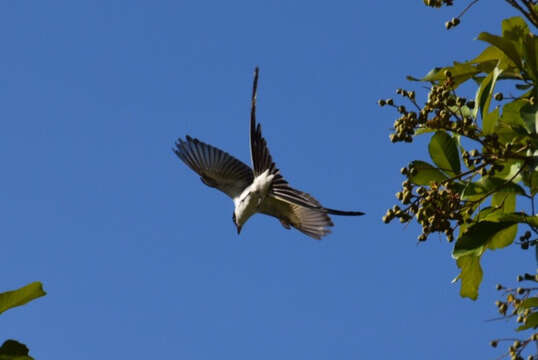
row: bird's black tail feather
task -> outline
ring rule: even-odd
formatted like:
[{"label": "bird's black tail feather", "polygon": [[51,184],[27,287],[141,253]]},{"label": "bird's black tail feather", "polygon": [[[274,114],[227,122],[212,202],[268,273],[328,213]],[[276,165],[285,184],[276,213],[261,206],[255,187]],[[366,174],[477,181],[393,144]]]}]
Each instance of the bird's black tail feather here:
[{"label": "bird's black tail feather", "polygon": [[344,211],[327,208],[324,208],[324,210],[326,210],[328,214],[343,216],[358,216],[365,215],[365,213],[358,211]]}]

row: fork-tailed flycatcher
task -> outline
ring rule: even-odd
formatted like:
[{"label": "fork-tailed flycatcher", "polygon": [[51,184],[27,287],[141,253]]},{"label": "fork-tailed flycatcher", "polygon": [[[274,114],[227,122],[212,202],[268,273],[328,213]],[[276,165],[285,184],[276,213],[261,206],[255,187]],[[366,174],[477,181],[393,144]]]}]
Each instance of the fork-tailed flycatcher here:
[{"label": "fork-tailed flycatcher", "polygon": [[223,192],[233,199],[235,207],[233,215],[233,221],[239,234],[242,227],[249,218],[256,213],[260,213],[276,217],[287,230],[292,226],[312,238],[319,239],[330,232],[329,227],[334,226],[329,215],[358,216],[365,213],[356,211],[341,211],[324,207],[315,199],[307,193],[292,188],[283,177],[273,161],[268,149],[266,141],[262,136],[260,124],[256,124],[256,98],[259,69],[255,68],[251,107],[250,130],[250,145],[253,170],[247,165],[221,150],[189,136],[185,140],[179,138],[173,150],[179,158],[201,177],[202,182]]}]

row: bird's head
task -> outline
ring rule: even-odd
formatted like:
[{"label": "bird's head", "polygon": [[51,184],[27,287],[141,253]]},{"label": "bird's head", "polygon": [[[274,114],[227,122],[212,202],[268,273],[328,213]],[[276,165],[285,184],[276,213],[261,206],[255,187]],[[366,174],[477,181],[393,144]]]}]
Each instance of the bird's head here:
[{"label": "bird's head", "polygon": [[237,219],[235,211],[234,210],[232,217],[232,219],[237,230],[237,233],[240,234],[242,226],[243,225],[240,225],[237,221]]}]

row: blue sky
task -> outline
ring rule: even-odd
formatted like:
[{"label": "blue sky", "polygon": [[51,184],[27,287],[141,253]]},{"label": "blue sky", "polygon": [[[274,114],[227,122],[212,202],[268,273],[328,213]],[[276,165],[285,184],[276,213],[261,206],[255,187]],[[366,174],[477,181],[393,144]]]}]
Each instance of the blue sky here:
[{"label": "blue sky", "polygon": [[[495,282],[513,283],[518,272],[530,271],[535,265],[532,255],[513,249],[484,256],[485,280],[477,303],[458,298],[459,286],[449,284],[458,271],[450,255],[451,245],[433,236],[428,243],[416,246],[417,226],[384,225],[380,220],[403,181],[398,169],[414,158],[425,159],[425,138],[412,145],[391,145],[387,134],[397,114],[376,105],[377,98],[393,97],[396,88],[414,86],[404,79],[407,74],[418,76],[447,61],[468,59],[484,47],[472,39],[481,31],[500,32],[501,17],[515,13],[502,2],[478,3],[452,32],[444,31],[443,22],[460,12],[464,4],[440,12],[423,7],[422,1],[363,2],[351,1],[210,1],[95,1],[1,2],[0,7],[0,91],[2,119],[0,217],[2,292],[38,280],[43,282],[48,295],[26,306],[1,314],[0,341],[11,337],[29,345],[35,359],[158,358],[197,359],[308,359],[415,358],[419,359],[492,358],[500,353],[487,345],[491,337],[511,335],[514,322],[484,322],[495,316]],[[249,163],[248,121],[252,73],[257,64],[261,69],[257,113],[275,161],[291,184],[312,194],[328,207],[366,211],[366,217],[334,219],[334,232],[319,243],[295,231],[287,231],[274,219],[258,215],[248,221],[239,237],[231,220],[233,204],[225,195],[206,187],[170,150],[177,137],[191,134]]]}]

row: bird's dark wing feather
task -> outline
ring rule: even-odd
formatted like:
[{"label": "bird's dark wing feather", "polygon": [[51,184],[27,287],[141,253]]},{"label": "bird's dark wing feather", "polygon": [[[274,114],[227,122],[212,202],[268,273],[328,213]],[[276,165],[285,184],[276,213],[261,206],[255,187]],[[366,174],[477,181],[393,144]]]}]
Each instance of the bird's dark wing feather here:
[{"label": "bird's dark wing feather", "polygon": [[285,228],[289,228],[290,225],[307,235],[315,239],[319,239],[331,232],[329,228],[334,225],[326,211],[321,210],[321,205],[314,199],[310,197],[310,201],[317,204],[318,209],[306,207],[290,202],[282,200],[276,197],[269,196],[265,200],[259,212],[278,218]]},{"label": "bird's dark wing feather", "polygon": [[356,211],[344,211],[326,208],[321,205],[317,200],[307,193],[291,189],[301,195],[301,197],[308,201],[308,206],[303,206],[292,201],[288,201],[271,194],[267,197],[260,208],[260,212],[278,218],[285,228],[289,229],[290,225],[307,235],[315,239],[319,239],[331,232],[329,228],[333,226],[332,220],[328,215],[353,216],[365,215],[364,213]]},{"label": "bird's dark wing feather", "polygon": [[283,177],[273,161],[268,148],[267,143],[262,134],[261,125],[256,123],[256,104],[257,88],[259,69],[256,67],[255,72],[253,87],[251,107],[250,132],[251,157],[254,170],[254,176],[257,176],[269,169],[269,174],[274,175],[270,190],[271,194],[285,201],[311,208],[320,208],[319,203],[311,201],[311,196],[304,197],[302,192],[296,190],[290,187],[288,183]]},{"label": "bird's dark wing feather", "polygon": [[265,140],[262,135],[261,130],[261,125],[256,123],[256,107],[257,87],[259,71],[259,68],[256,67],[255,71],[252,96],[251,101],[250,133],[250,143],[252,163],[254,171],[254,176],[257,176],[269,169],[271,174],[276,174],[278,170],[273,162]]},{"label": "bird's dark wing feather", "polygon": [[178,139],[176,145],[173,149],[177,156],[193,170],[200,175],[202,181],[207,185],[218,189],[233,198],[239,195],[253,180],[253,173],[249,166],[225,152],[213,146],[207,144],[196,139],[186,136],[186,140]]}]

